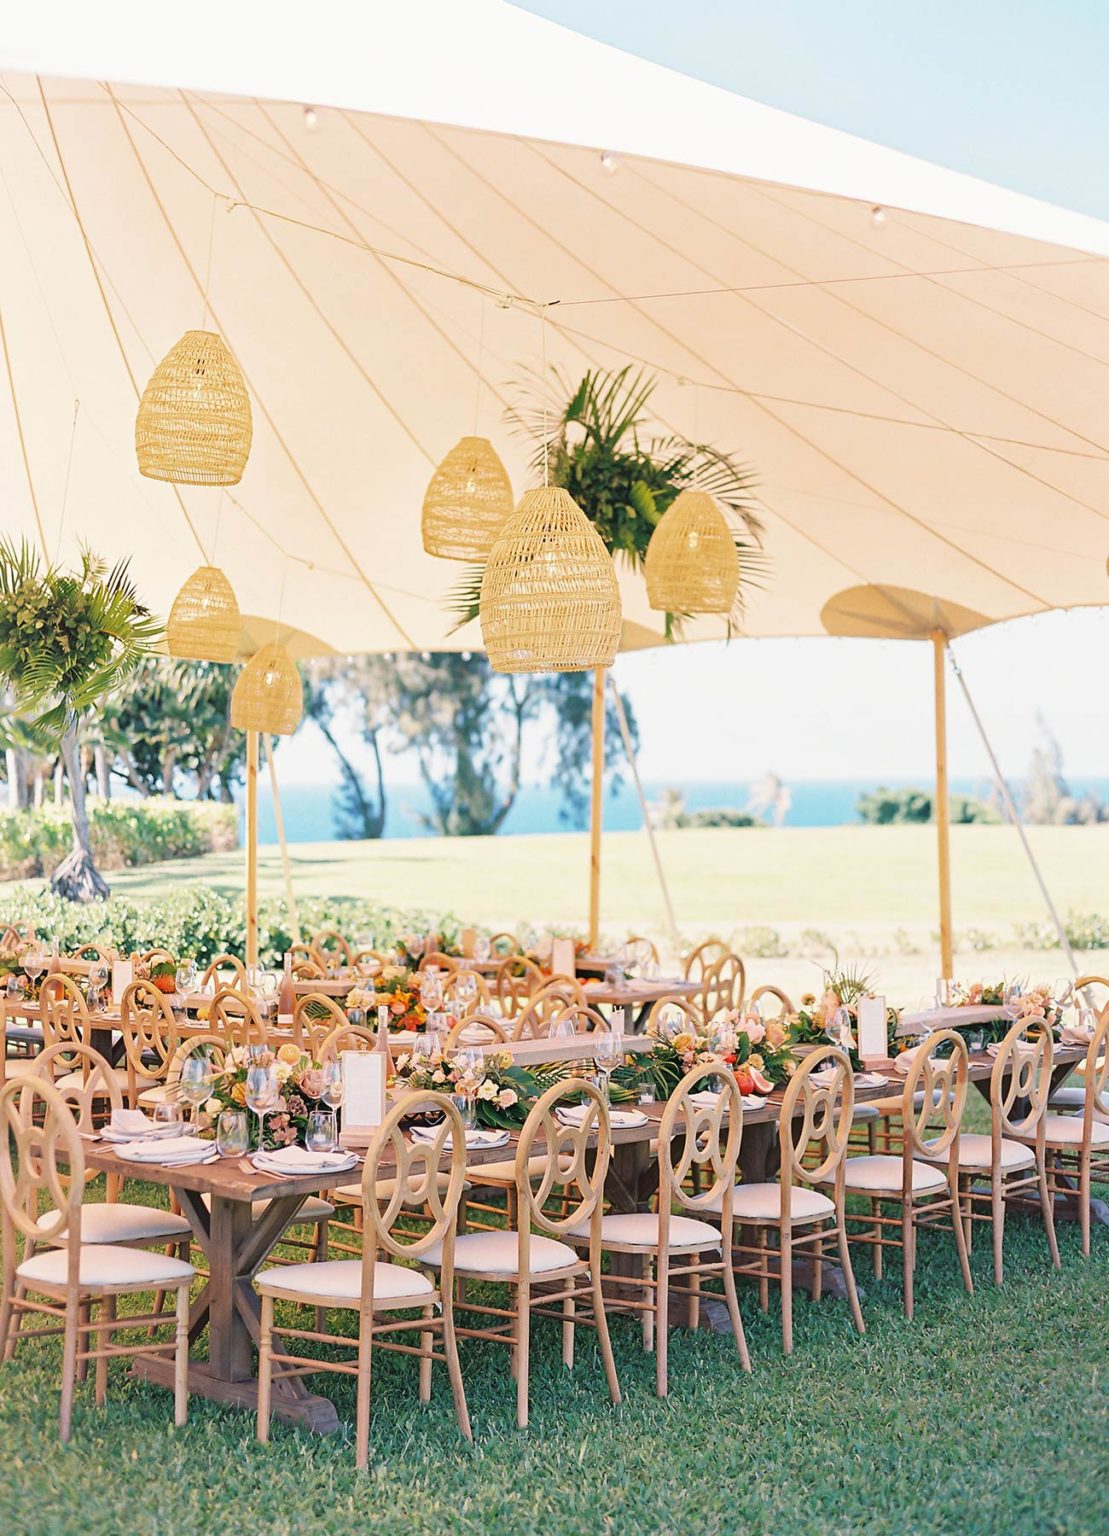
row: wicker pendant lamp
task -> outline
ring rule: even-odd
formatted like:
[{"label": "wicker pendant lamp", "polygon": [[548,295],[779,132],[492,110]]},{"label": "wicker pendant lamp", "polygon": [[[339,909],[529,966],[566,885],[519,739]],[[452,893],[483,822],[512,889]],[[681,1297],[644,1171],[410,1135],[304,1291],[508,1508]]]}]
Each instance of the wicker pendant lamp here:
[{"label": "wicker pendant lamp", "polygon": [[547,487],[526,492],[492,548],[481,585],[480,616],[485,647],[493,669],[501,673],[573,671],[612,665],[621,633],[621,604],[613,561],[600,537],[566,489]]},{"label": "wicker pendant lamp", "polygon": [[202,564],[186,581],[175,598],[166,625],[166,635],[169,654],[176,658],[229,662],[234,659],[239,644],[240,612],[234,593],[224,572],[217,567]]},{"label": "wicker pendant lamp", "polygon": [[230,713],[232,725],[240,729],[279,735],[293,734],[300,720],[303,709],[303,689],[298,671],[285,645],[271,643],[261,647],[244,666],[233,690]]},{"label": "wicker pendant lamp", "polygon": [[140,473],[154,479],[189,485],[231,485],[240,482],[252,442],[252,414],[245,382],[237,363],[219,335],[201,330],[187,331],[158,365],[143,392],[136,417],[135,440]]},{"label": "wicker pendant lamp", "polygon": [[738,554],[733,534],[711,495],[686,489],[679,494],[658,523],[647,548],[644,567],[649,604],[653,610],[681,614],[730,614],[737,593],[740,573]]},{"label": "wicker pendant lamp", "polygon": [[497,537],[513,510],[512,490],[505,467],[488,439],[469,435],[461,439],[436,468],[425,494],[422,511],[422,535],[425,552],[445,559],[485,562]]}]

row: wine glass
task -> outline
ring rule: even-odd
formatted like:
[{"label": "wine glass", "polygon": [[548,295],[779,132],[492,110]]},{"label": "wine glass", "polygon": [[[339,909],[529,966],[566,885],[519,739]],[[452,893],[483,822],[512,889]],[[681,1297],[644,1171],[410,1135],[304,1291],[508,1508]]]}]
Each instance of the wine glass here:
[{"label": "wine glass", "polygon": [[834,1011],[831,1022],[825,1027],[825,1033],[834,1045],[849,1053],[853,1045],[853,1040],[851,1028],[851,1016],[849,1010],[842,1006]]},{"label": "wine glass", "polygon": [[243,1111],[227,1109],[218,1115],[216,1140],[218,1153],[224,1157],[243,1156],[248,1150],[249,1136],[247,1115]]},{"label": "wine glass", "polygon": [[46,968],[46,961],[41,949],[36,946],[24,953],[23,960],[23,968],[31,982],[33,991],[38,978]]},{"label": "wine glass", "polygon": [[467,1103],[466,1125],[469,1129],[476,1125],[476,1105],[477,1093],[487,1074],[487,1069],[484,1050],[477,1046],[461,1046],[454,1052],[453,1063],[456,1074],[457,1087],[465,1096]]},{"label": "wine glass", "polygon": [[87,1002],[90,1010],[95,1011],[103,1008],[104,998],[104,991],[108,978],[107,967],[101,962],[94,962],[90,967],[88,975],[88,983]]},{"label": "wine glass", "polygon": [[344,1096],[344,1084],[341,1059],[331,1057],[323,1063],[321,1070],[323,1081],[323,1087],[320,1096],[333,1112],[341,1107]]},{"label": "wine glass", "polygon": [[195,988],[197,977],[197,968],[195,959],[187,958],[178,963],[175,973],[175,984],[177,993],[183,997]]},{"label": "wine glass", "polygon": [[478,991],[478,981],[476,973],[467,970],[458,972],[454,984],[454,995],[460,1014],[465,1015],[472,1011],[477,999]]},{"label": "wine glass", "polygon": [[276,1104],[279,1096],[279,1084],[275,1063],[270,1061],[263,1063],[258,1062],[248,1066],[245,1085],[247,1105],[258,1117],[258,1149],[262,1150],[264,1143],[264,1114]]},{"label": "wine glass", "polygon": [[435,1060],[438,1055],[438,1041],[430,1038],[425,1034],[417,1035],[412,1047],[409,1064],[413,1075],[428,1073],[433,1070]]},{"label": "wine glass", "polygon": [[436,968],[429,968],[420,973],[419,989],[421,1003],[426,1011],[431,1012],[438,1009],[443,1000],[443,979],[441,974]]},{"label": "wine glass", "polygon": [[670,1003],[663,1006],[656,1016],[656,1026],[659,1038],[669,1042],[688,1027],[685,1012],[678,1005]]},{"label": "wine glass", "polygon": [[194,1132],[199,1129],[199,1113],[201,1105],[208,1099],[211,1079],[211,1063],[204,1053],[197,1051],[186,1057],[181,1064],[180,1089],[182,1095],[192,1107]]},{"label": "wine glass", "polygon": [[607,1099],[611,1100],[610,1085],[612,1072],[624,1062],[626,1052],[622,1034],[614,1030],[605,1031],[594,1035],[593,1046],[597,1086]]}]

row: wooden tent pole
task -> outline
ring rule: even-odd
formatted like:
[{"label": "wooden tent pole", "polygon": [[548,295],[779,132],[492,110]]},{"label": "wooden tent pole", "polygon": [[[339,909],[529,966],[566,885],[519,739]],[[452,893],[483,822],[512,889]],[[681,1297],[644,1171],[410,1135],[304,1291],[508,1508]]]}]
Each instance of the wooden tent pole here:
[{"label": "wooden tent pole", "polygon": [[258,870],[257,805],[259,753],[259,732],[247,729],[246,736],[246,961],[248,966],[258,966],[258,899],[257,882]]},{"label": "wooden tent pole", "polygon": [[285,833],[282,807],[276,771],[275,758],[271,736],[265,732],[263,739],[268,768],[274,812],[275,824],[279,842],[291,935],[294,943],[299,943],[301,938],[298,910],[292,880],[291,863]]},{"label": "wooden tent pole", "polygon": [[945,673],[947,638],[943,630],[932,631],[934,670],[935,746],[936,773],[935,814],[937,833],[941,967],[942,977],[953,977],[953,949],[950,862],[950,797],[948,777],[945,687]]},{"label": "wooden tent pole", "polygon": [[589,949],[594,953],[599,940],[600,908],[601,848],[603,808],[604,739],[605,735],[605,668],[596,668],[594,672],[592,704],[592,742],[590,899],[589,910]]}]

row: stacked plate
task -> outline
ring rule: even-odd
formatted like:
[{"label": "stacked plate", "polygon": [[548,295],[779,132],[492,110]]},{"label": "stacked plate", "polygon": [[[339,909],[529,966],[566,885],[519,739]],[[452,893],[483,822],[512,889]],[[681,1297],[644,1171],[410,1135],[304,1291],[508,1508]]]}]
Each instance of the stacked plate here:
[{"label": "stacked plate", "polygon": [[214,1161],[219,1157],[214,1141],[198,1139],[194,1136],[170,1135],[129,1140],[119,1148],[119,1156],[135,1163],[168,1166],[183,1166]]},{"label": "stacked plate", "polygon": [[[611,1129],[620,1129],[640,1127],[648,1124],[648,1117],[639,1110],[611,1108],[609,1112]],[[588,1112],[592,1111],[592,1103],[574,1106],[559,1106],[556,1110],[556,1115],[563,1124],[575,1126],[581,1125]]]},{"label": "stacked plate", "polygon": [[[493,1148],[505,1145],[509,1140],[509,1132],[505,1130],[474,1128],[465,1130],[466,1148]],[[436,1141],[439,1133],[437,1128],[416,1126],[411,1129],[410,1134],[413,1140],[430,1145]],[[443,1145],[450,1146],[453,1139],[449,1132]]]},{"label": "stacked plate", "polygon": [[287,1177],[298,1177],[346,1172],[355,1167],[358,1161],[357,1155],[349,1151],[321,1152],[298,1146],[287,1146],[275,1151],[260,1150],[252,1155],[251,1160],[254,1167],[262,1171]]},{"label": "stacked plate", "polygon": [[185,1122],[181,1120],[169,1123],[156,1123],[140,1111],[117,1109],[113,1111],[110,1124],[104,1127],[101,1134],[103,1140],[115,1143],[128,1143],[143,1140],[167,1139],[171,1137],[183,1138]]}]

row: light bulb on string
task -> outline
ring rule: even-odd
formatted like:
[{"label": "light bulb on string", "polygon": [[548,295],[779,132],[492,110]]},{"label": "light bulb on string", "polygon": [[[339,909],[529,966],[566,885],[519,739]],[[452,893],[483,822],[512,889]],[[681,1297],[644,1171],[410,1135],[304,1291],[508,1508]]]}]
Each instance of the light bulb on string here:
[{"label": "light bulb on string", "polygon": [[319,118],[316,109],[310,105],[306,105],[303,110],[303,120],[305,128],[309,131],[313,131],[318,125]]},{"label": "light bulb on string", "polygon": [[886,210],[880,205],[874,205],[870,211],[870,221],[873,227],[878,228],[884,227],[889,219]]},{"label": "light bulb on string", "polygon": [[601,152],[600,157],[600,164],[602,169],[606,174],[613,175],[619,169],[620,163],[619,157],[611,151],[606,150]]}]

